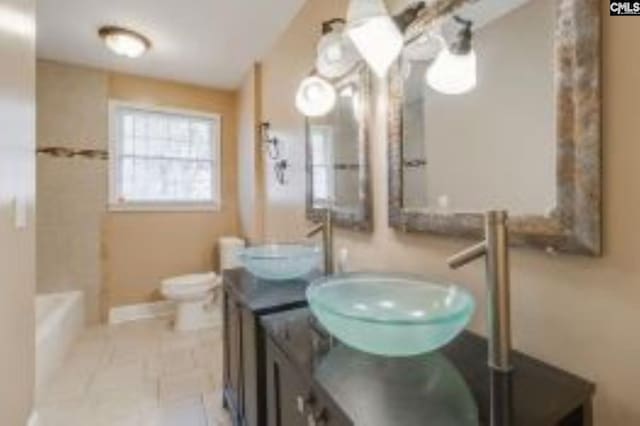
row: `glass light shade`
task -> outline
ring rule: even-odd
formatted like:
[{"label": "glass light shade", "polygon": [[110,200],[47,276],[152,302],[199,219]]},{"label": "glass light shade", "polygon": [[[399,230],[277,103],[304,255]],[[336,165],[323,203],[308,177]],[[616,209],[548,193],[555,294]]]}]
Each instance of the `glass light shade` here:
[{"label": "glass light shade", "polygon": [[131,31],[117,28],[104,28],[106,29],[101,29],[100,34],[108,48],[116,54],[122,56],[133,58],[138,57],[145,53],[150,46],[150,43],[143,37]]},{"label": "glass light shade", "polygon": [[319,117],[325,115],[332,110],[336,103],[337,97],[335,88],[328,82],[322,78],[316,76],[312,76],[304,79],[300,85],[296,97],[296,106],[299,111],[306,116],[311,117]]},{"label": "glass light shade", "polygon": [[358,53],[355,47],[349,38],[345,36],[343,32],[335,30],[321,37],[317,50],[316,68],[319,74],[330,79],[337,78],[343,75],[353,67],[359,59]]},{"label": "glass light shade", "polygon": [[473,50],[466,54],[462,55],[453,54],[448,48],[444,48],[439,54],[435,61],[427,71],[426,76],[427,83],[435,90],[441,93],[449,95],[458,95],[466,93],[474,89],[477,84],[477,59],[475,51]]},{"label": "glass light shade", "polygon": [[404,44],[403,36],[397,26],[389,15],[385,5],[381,0],[351,0],[348,14],[347,33],[362,56],[377,75],[382,78],[386,75],[390,67],[400,54]]}]

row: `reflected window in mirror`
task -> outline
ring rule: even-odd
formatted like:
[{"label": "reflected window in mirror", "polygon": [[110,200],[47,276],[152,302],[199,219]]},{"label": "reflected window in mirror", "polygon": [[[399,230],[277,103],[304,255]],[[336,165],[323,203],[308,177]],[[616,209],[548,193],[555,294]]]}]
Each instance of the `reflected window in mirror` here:
[{"label": "reflected window in mirror", "polygon": [[312,165],[313,197],[313,207],[322,209],[326,208],[330,205],[330,201],[335,197],[335,189],[332,168],[333,161],[332,150],[334,139],[332,126],[319,124],[309,124],[309,135],[311,142],[311,153],[313,161]]}]

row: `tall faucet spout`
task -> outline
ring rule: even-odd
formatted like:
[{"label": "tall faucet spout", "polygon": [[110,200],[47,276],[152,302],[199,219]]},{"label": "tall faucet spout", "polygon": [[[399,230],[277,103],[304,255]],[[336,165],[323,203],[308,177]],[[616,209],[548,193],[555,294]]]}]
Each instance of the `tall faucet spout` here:
[{"label": "tall faucet spout", "polygon": [[314,228],[309,231],[308,232],[306,235],[307,238],[311,238],[320,233],[323,232],[324,228],[324,224],[321,224]]},{"label": "tall faucet spout", "polygon": [[323,223],[314,228],[307,233],[307,238],[310,238],[322,232],[324,265],[324,272],[326,276],[333,274],[334,270],[333,239],[333,219],[331,211],[327,209],[324,216]]},{"label": "tall faucet spout", "polygon": [[485,217],[485,240],[451,257],[447,261],[451,268],[456,269],[484,256],[486,260],[486,273],[488,306],[487,310],[489,362],[490,367],[498,371],[507,372],[512,369],[511,358],[510,287],[510,271],[508,245],[508,214],[504,211],[489,211]]},{"label": "tall faucet spout", "polygon": [[486,255],[487,250],[487,246],[486,241],[483,241],[466,249],[451,257],[447,261],[448,265],[453,269],[457,269],[482,257]]}]

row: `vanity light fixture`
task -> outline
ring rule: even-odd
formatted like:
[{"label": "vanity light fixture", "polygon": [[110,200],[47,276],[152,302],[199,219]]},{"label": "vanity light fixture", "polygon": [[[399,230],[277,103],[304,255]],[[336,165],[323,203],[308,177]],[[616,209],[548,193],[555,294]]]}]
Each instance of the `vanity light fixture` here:
[{"label": "vanity light fixture", "polygon": [[383,0],[351,0],[349,6],[346,32],[349,36],[362,56],[378,77],[384,78],[392,64],[400,55],[404,45],[403,36],[395,21],[389,14]]},{"label": "vanity light fixture", "polygon": [[444,46],[436,58],[434,62],[427,71],[426,76],[427,83],[435,90],[441,93],[449,95],[458,95],[466,93],[474,89],[477,84],[477,57],[472,45],[472,21],[455,16],[455,21],[463,26],[456,41],[449,46],[443,39]]},{"label": "vanity light fixture", "polygon": [[317,76],[309,76],[302,81],[297,92],[296,99],[296,107],[301,113],[308,117],[320,117],[325,115],[333,109],[336,103],[337,97],[335,88],[326,80]]},{"label": "vanity light fixture", "polygon": [[98,34],[103,40],[108,48],[117,55],[133,58],[141,57],[151,46],[151,42],[144,36],[134,31],[116,26],[103,26],[98,30]]},{"label": "vanity light fixture", "polygon": [[266,148],[269,156],[272,160],[278,160],[280,157],[280,142],[278,138],[271,135],[271,122],[262,122],[260,125],[260,133],[262,137],[263,143],[266,144]]},{"label": "vanity light fixture", "polygon": [[330,79],[337,78],[345,74],[354,67],[360,58],[359,54],[350,38],[344,33],[344,27],[346,23],[344,19],[336,18],[322,23],[322,37],[318,43],[317,50],[316,68],[319,74],[324,77]]}]

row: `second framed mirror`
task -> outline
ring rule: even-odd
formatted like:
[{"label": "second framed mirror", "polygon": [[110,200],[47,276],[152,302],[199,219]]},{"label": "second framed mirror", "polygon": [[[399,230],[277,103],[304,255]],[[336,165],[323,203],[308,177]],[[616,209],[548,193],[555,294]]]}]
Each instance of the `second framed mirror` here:
[{"label": "second framed mirror", "polygon": [[344,76],[331,82],[336,90],[336,104],[332,111],[323,117],[308,118],[306,124],[306,146],[307,150],[306,167],[307,184],[306,209],[307,219],[315,222],[321,220],[327,209],[332,210],[335,225],[354,230],[368,231],[372,229],[372,202],[370,182],[370,163],[369,159],[371,86],[372,79],[369,71],[364,63],[360,63]]}]

